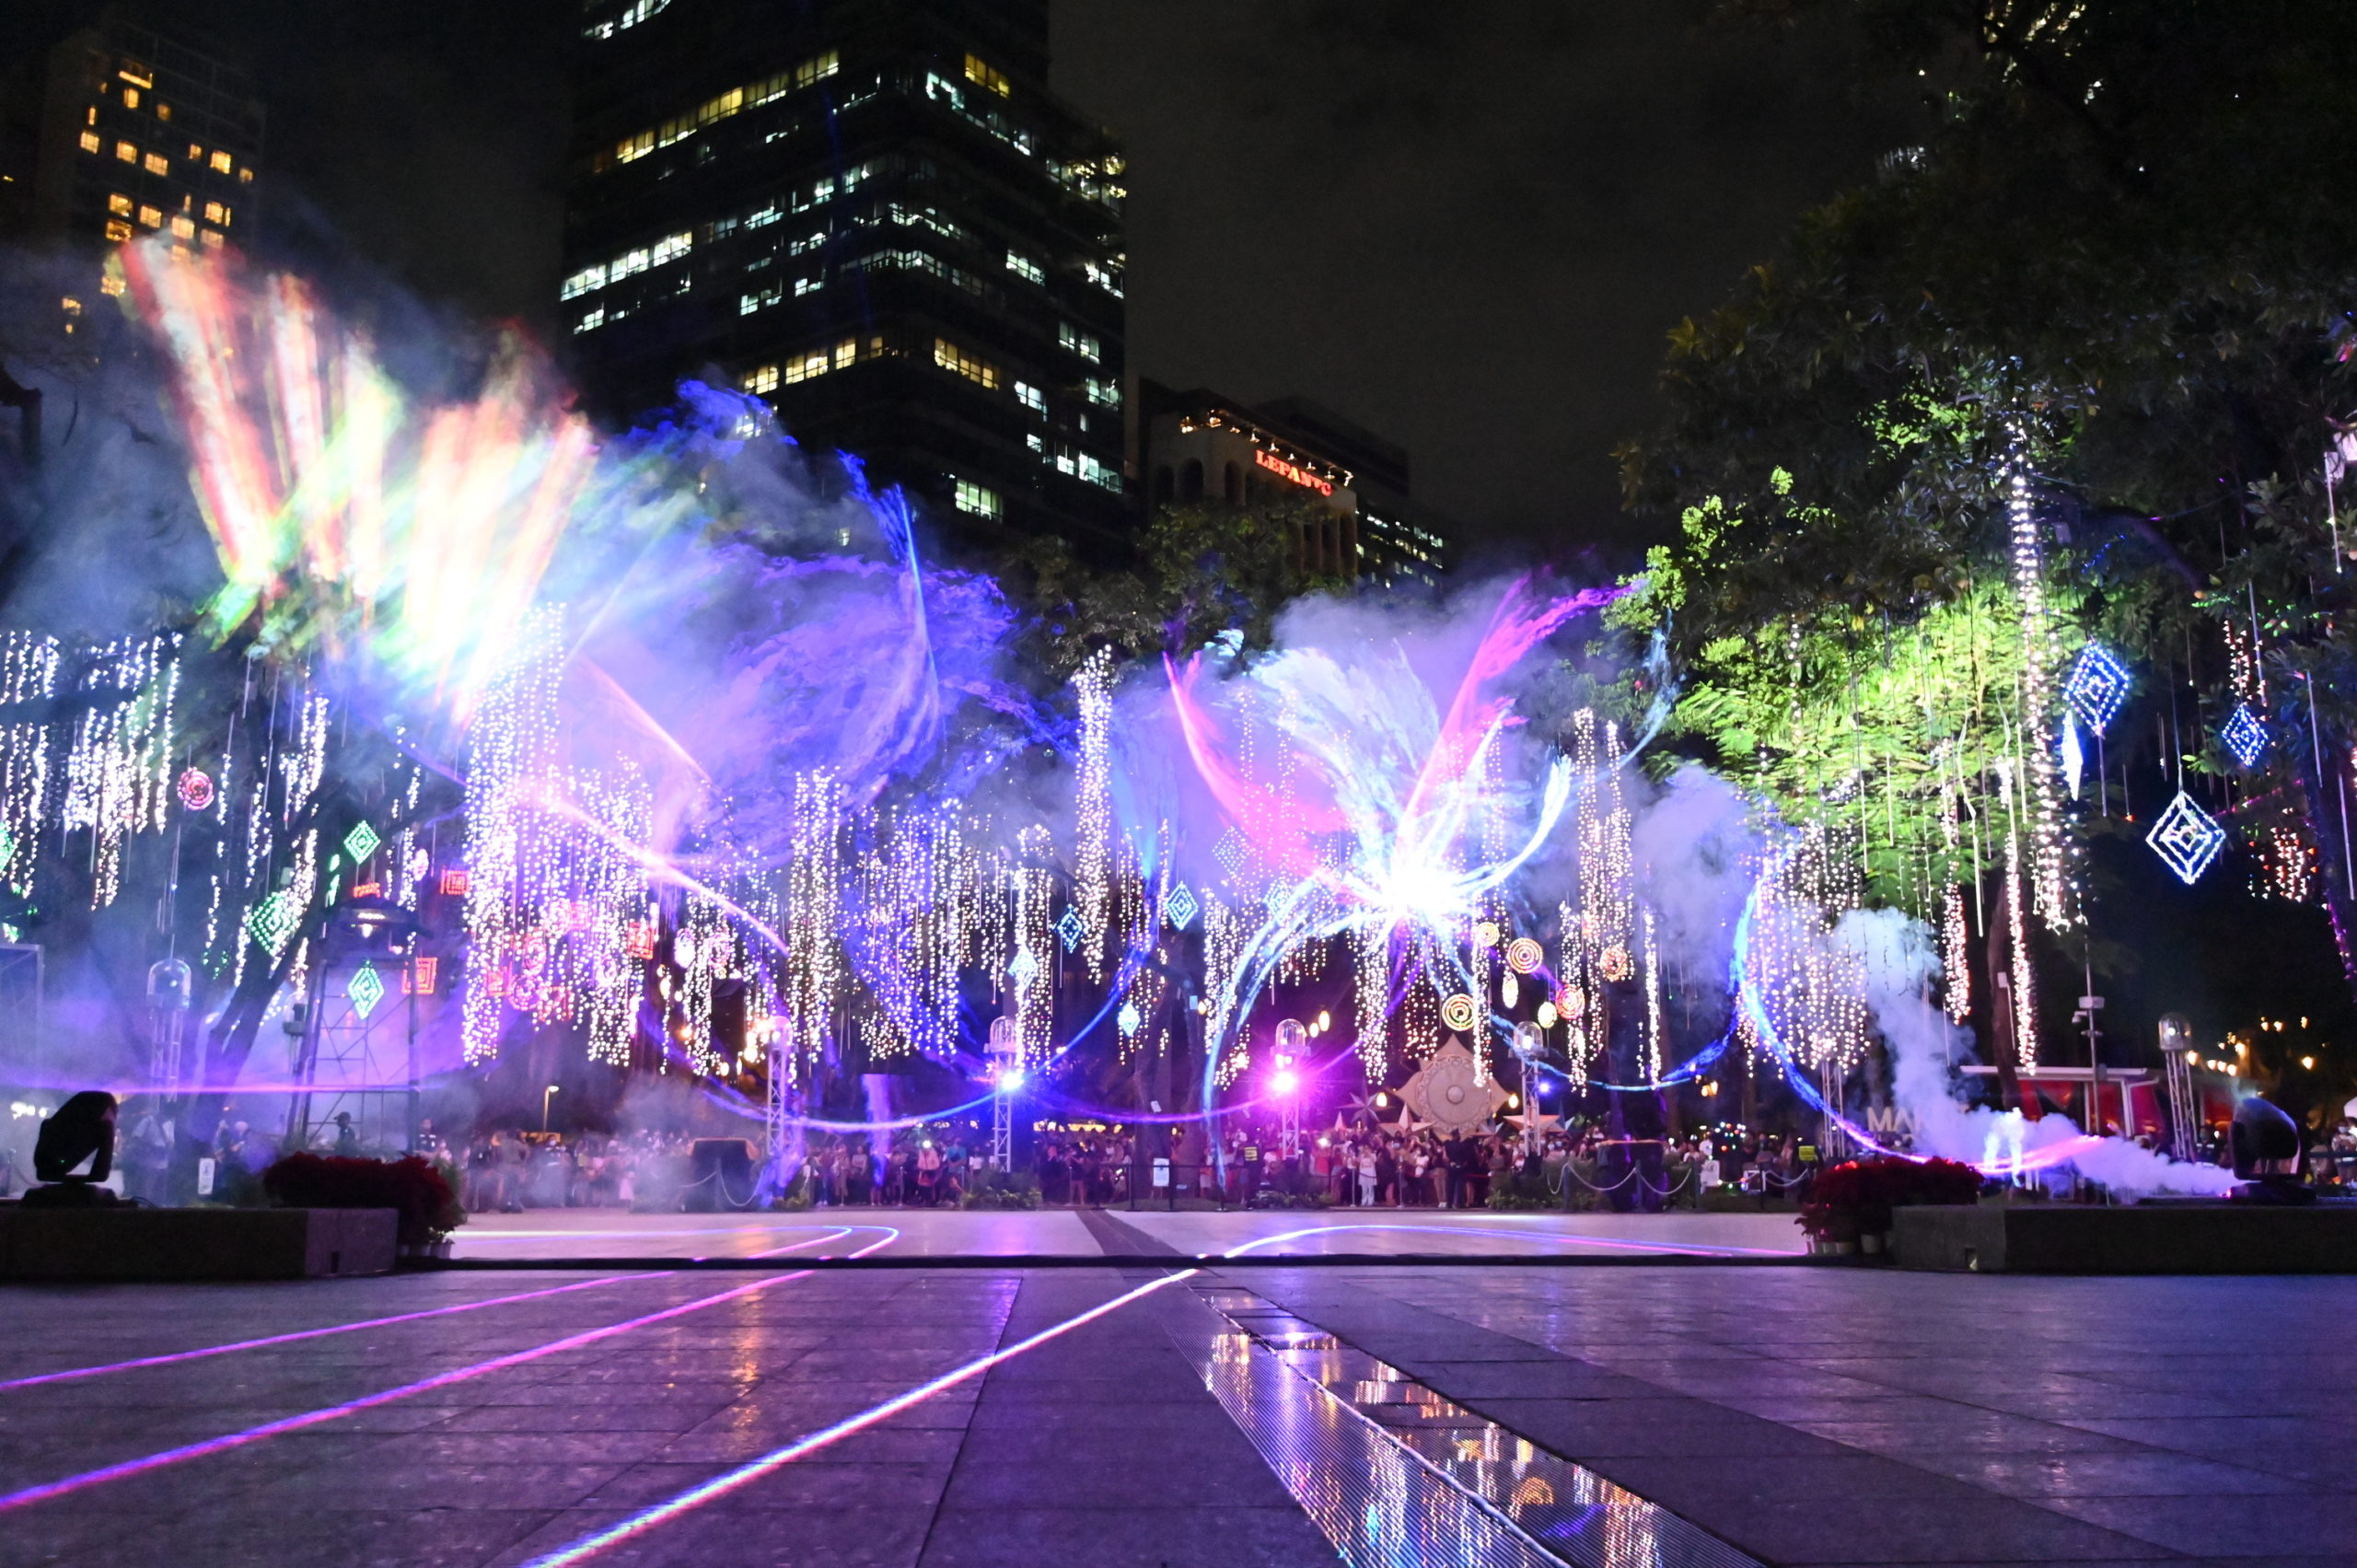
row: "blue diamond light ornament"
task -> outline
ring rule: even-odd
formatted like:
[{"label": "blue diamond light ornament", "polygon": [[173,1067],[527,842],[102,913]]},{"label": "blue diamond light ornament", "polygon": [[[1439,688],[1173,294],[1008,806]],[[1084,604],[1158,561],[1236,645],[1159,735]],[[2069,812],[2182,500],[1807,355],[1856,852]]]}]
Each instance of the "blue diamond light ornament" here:
[{"label": "blue diamond light ornament", "polygon": [[348,833],[343,842],[344,848],[356,865],[366,862],[381,843],[381,838],[368,822],[364,819],[356,824]]},{"label": "blue diamond light ornament", "polygon": [[1040,968],[1039,961],[1028,948],[1020,948],[1009,967],[1009,974],[1019,985],[1028,987],[1038,975]]},{"label": "blue diamond light ornament", "polygon": [[1182,930],[1190,925],[1200,912],[1200,906],[1196,898],[1183,882],[1175,889],[1167,900],[1166,910],[1174,925]]},{"label": "blue diamond light ornament", "polygon": [[1117,1022],[1120,1031],[1124,1036],[1133,1035],[1143,1024],[1143,1016],[1133,1001],[1125,1001],[1117,1016]]},{"label": "blue diamond light ornament", "polygon": [[1085,927],[1074,911],[1068,907],[1053,928],[1068,952],[1074,951],[1086,935]]},{"label": "blue diamond light ornament", "polygon": [[383,981],[372,964],[365,962],[353,975],[347,984],[347,994],[356,1016],[365,1021],[383,998],[386,990]]},{"label": "blue diamond light ornament", "polygon": [[2239,704],[2220,731],[2221,741],[2239,764],[2247,769],[2255,766],[2270,747],[2270,738],[2263,724],[2247,704]]},{"label": "blue diamond light ornament", "polygon": [[2155,824],[2146,842],[2181,880],[2189,886],[2196,882],[2215,860],[2226,842],[2226,830],[2187,795],[2180,791]]},{"label": "blue diamond light ornament", "polygon": [[2132,681],[2129,670],[2119,659],[2100,644],[2091,642],[2083,648],[2063,688],[2063,698],[2100,737],[2122,706]]}]

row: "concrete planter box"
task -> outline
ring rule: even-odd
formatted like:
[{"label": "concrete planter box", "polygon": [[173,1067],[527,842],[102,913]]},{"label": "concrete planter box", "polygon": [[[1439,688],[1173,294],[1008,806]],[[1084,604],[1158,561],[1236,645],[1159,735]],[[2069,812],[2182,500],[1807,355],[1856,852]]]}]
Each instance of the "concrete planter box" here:
[{"label": "concrete planter box", "polygon": [[231,1281],[310,1278],[390,1272],[394,1266],[399,1215],[395,1210],[216,1209],[199,1208],[33,1209],[0,1205],[0,1280],[99,1281]]},{"label": "concrete planter box", "polygon": [[1899,1267],[1922,1270],[2097,1274],[2189,1273],[2357,1273],[2357,1206],[2271,1207],[2216,1202],[2156,1202],[2130,1206],[2101,1207],[2053,1204],[1901,1207],[1894,1212],[1892,1255]]}]

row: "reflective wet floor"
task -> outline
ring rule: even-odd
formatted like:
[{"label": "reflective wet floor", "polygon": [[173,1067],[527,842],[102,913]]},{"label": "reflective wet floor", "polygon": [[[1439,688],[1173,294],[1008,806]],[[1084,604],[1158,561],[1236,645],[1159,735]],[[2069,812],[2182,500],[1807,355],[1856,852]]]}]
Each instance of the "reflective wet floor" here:
[{"label": "reflective wet floor", "polygon": [[1186,1568],[1329,1562],[1829,1563],[2137,1562],[2346,1563],[2357,1560],[2357,1280],[1947,1277],[1816,1266],[1290,1267],[1173,1258],[1168,1268],[452,1273],[269,1286],[11,1287],[0,1300],[0,1562],[212,1564],[1064,1564]]},{"label": "reflective wet floor", "polygon": [[454,1255],[462,1260],[522,1261],[584,1258],[741,1257],[780,1252],[788,1247],[832,1255],[867,1248],[885,1256],[1095,1257],[1109,1250],[1096,1218],[1110,1218],[1150,1239],[1146,1249],[1191,1255],[1343,1253],[1642,1257],[1652,1255],[1794,1257],[1805,1246],[1790,1214],[1760,1214],[1631,1215],[1388,1209],[1227,1213],[1155,1210],[987,1212],[855,1206],[792,1214],[662,1215],[589,1208],[477,1214],[454,1237]]}]

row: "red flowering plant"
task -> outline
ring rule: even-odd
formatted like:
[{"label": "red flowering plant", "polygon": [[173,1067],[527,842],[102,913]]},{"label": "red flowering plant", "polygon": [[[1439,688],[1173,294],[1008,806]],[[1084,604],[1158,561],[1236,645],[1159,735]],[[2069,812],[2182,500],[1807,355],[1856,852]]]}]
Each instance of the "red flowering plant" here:
[{"label": "red flowering plant", "polygon": [[1892,1156],[1881,1156],[1866,1160],[1847,1162],[1817,1173],[1797,1221],[1810,1237],[1824,1241],[1854,1241],[1864,1235],[1879,1235],[1891,1229],[1893,1209],[1911,1205],[1971,1203],[1976,1200],[1983,1179],[1970,1165],[1940,1157],[1919,1161]]},{"label": "red flowering plant", "polygon": [[399,1242],[405,1247],[418,1247],[440,1240],[466,1220],[466,1212],[439,1168],[415,1154],[392,1162],[297,1152],[274,1162],[261,1176],[262,1186],[273,1203],[285,1207],[323,1208],[390,1208],[399,1212]]}]

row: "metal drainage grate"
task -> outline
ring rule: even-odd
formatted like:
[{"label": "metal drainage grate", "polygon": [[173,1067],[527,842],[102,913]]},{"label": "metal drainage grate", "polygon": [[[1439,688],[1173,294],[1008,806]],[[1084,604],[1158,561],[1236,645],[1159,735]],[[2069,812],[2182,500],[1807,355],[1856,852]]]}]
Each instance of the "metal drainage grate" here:
[{"label": "metal drainage grate", "polygon": [[1454,1568],[1469,1562],[1512,1568],[1761,1568],[1757,1561],[1666,1509],[1473,1413],[1389,1365],[1239,1290],[1226,1286],[1164,1298],[1164,1320],[1211,1390],[1291,1493],[1353,1568]]}]

